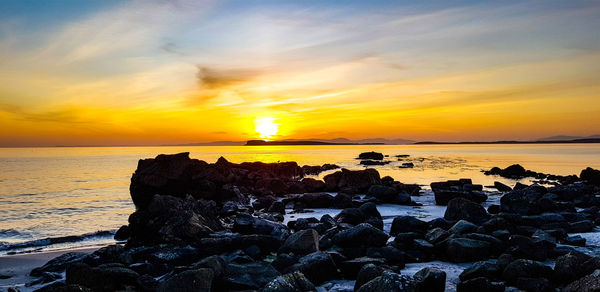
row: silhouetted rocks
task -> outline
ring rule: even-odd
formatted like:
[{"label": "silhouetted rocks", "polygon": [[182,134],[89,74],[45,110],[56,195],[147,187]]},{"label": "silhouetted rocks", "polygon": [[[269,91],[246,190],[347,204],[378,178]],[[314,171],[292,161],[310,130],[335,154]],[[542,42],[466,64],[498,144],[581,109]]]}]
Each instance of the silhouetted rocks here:
[{"label": "silhouetted rocks", "polygon": [[494,186],[498,191],[503,192],[507,192],[512,191],[512,188],[500,182],[496,181],[494,182]]},{"label": "silhouetted rocks", "polygon": [[371,166],[378,165],[378,166],[382,165],[386,165],[390,163],[389,161],[385,161],[367,160],[361,160],[359,164],[367,166]]},{"label": "silhouetted rocks", "polygon": [[[383,219],[391,220],[390,213],[384,219],[376,208],[378,203],[416,205],[410,196],[419,195],[420,186],[400,183],[388,176],[381,178],[375,169],[353,170],[342,169],[326,175],[323,181],[303,176],[334,168],[327,165],[298,167],[297,163],[231,163],[222,158],[213,164],[189,158],[187,153],[172,155],[160,155],[153,159],[141,160],[132,178],[131,195],[137,210],[129,216],[129,224],[120,228],[114,238],[128,242],[101,248],[91,254],[67,253],[30,272],[35,279],[29,284],[49,283],[42,291],[228,291],[247,290],[270,291],[315,291],[317,286],[333,280],[355,280],[355,291],[445,291],[446,273],[432,267],[423,268],[412,277],[400,274],[406,263],[441,261],[472,264],[460,274],[457,291],[499,291],[519,289],[530,291],[594,291],[600,289],[600,258],[575,251],[574,246],[586,246],[585,238],[574,233],[593,231],[600,222],[600,189],[597,183],[597,171],[589,168],[581,172],[581,180],[573,183],[572,178],[544,175],[547,180],[558,177],[561,183],[551,186],[516,184],[514,188],[496,182],[495,187],[501,192],[500,205],[490,205],[487,213],[481,204],[488,199],[481,186],[468,179],[431,183],[437,205],[447,205],[443,218],[425,220],[412,216],[394,216],[388,235]],[[342,208],[334,218],[327,213],[319,218],[288,214],[284,225],[284,214],[307,211],[303,208]],[[531,174],[515,165],[497,173],[513,177]],[[553,268],[547,264],[548,260],[557,260]],[[59,280],[66,270],[66,281]]]},{"label": "silhouetted rocks", "polygon": [[597,170],[589,167],[581,171],[580,176],[581,180],[585,181],[591,184],[598,185],[600,185],[600,170]]},{"label": "silhouetted rocks", "polygon": [[382,153],[374,152],[365,152],[359,154],[358,159],[365,160],[382,160],[384,159],[384,155]]},{"label": "silhouetted rocks", "polygon": [[314,166],[306,165],[302,166],[302,170],[305,176],[306,175],[317,175],[321,173],[322,172],[335,169],[340,168],[338,165],[332,164],[324,164],[321,166]]},{"label": "silhouetted rocks", "polygon": [[479,203],[487,201],[487,196],[482,191],[482,185],[473,184],[470,179],[461,179],[459,180],[452,180],[444,182],[437,182],[431,183],[431,187],[433,192],[434,192],[436,204],[439,205],[447,205],[449,201],[455,198],[464,198]]}]

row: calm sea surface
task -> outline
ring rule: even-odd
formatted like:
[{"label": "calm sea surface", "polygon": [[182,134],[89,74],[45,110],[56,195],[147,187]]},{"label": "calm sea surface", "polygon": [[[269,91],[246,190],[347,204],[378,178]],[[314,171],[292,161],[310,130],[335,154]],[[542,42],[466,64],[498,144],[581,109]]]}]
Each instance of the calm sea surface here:
[{"label": "calm sea surface", "polygon": [[[139,159],[153,157],[162,153],[190,152],[191,157],[213,162],[221,156],[233,162],[254,161],[273,162],[282,161],[296,161],[300,164],[319,165],[325,163],[334,163],[350,169],[362,169],[355,158],[361,152],[375,150],[390,156],[392,163],[385,166],[376,167],[382,175],[389,175],[402,182],[425,184],[435,181],[462,178],[472,178],[475,183],[488,185],[497,180],[513,185],[515,181],[482,175],[481,170],[496,166],[505,167],[514,163],[519,163],[528,169],[540,172],[564,175],[577,174],[587,166],[600,168],[600,144],[547,144],[543,145],[403,145],[351,146],[232,146],[166,147],[98,147],[66,148],[0,148],[0,254],[7,253],[7,247],[26,242],[27,247],[20,250],[48,249],[48,242],[39,239],[85,234],[83,241],[67,240],[61,244],[52,244],[56,248],[77,246],[110,242],[112,237],[107,234],[89,235],[97,231],[113,231],[127,222],[128,215],[135,210],[128,193],[129,181]],[[416,166],[410,170],[397,167],[403,162],[413,162]],[[393,155],[410,154],[409,158],[399,162]]]}]

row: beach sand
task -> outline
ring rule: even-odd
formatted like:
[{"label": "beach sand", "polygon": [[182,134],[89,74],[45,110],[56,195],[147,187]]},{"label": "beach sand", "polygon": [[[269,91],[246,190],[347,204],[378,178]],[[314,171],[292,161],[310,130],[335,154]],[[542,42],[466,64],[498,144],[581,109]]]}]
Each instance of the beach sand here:
[{"label": "beach sand", "polygon": [[76,252],[91,253],[103,246],[95,246],[76,249],[68,249],[53,251],[34,253],[0,256],[0,276],[11,276],[7,279],[1,279],[5,277],[0,277],[0,291],[6,291],[11,287],[15,287],[22,291],[30,291],[41,287],[38,286],[32,287],[25,287],[25,283],[29,282],[34,279],[29,276],[30,271],[35,268],[43,265],[50,260],[63,254],[70,252]]}]

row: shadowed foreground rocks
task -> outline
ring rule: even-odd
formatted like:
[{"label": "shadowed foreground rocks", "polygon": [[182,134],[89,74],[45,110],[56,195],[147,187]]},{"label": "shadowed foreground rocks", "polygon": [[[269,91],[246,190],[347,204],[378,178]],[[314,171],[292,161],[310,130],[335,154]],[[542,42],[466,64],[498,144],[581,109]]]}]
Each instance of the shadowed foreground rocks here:
[{"label": "shadowed foreground rocks", "polygon": [[[444,217],[426,221],[410,216],[394,217],[390,233],[384,231],[383,219],[376,207],[378,203],[415,205],[410,196],[419,195],[419,187],[398,182],[389,177],[381,178],[376,169],[354,170],[342,169],[326,175],[323,181],[304,177],[309,171],[293,162],[275,163],[231,163],[222,158],[213,164],[191,158],[185,153],[141,160],[132,178],[131,194],[136,210],[117,235],[127,243],[104,247],[88,255],[69,252],[30,272],[41,283],[48,283],[41,291],[316,291],[315,287],[333,280],[355,280],[354,291],[444,291],[447,279],[445,272],[431,267],[424,268],[411,277],[401,274],[405,264],[435,260],[473,264],[460,275],[457,291],[503,291],[507,286],[528,291],[595,291],[600,288],[600,258],[580,253],[573,247],[585,245],[585,239],[568,234],[593,231],[600,222],[600,193],[595,170],[585,170],[575,183],[561,184],[549,188],[538,185],[505,188],[500,203],[492,215],[480,205],[488,197],[479,186],[466,179],[431,184],[437,200],[447,206]],[[306,217],[282,223],[285,212],[303,212],[303,208],[331,208],[335,206],[341,209],[336,216]],[[550,260],[557,262],[553,268],[545,263]],[[312,192],[305,192],[310,184]]]}]

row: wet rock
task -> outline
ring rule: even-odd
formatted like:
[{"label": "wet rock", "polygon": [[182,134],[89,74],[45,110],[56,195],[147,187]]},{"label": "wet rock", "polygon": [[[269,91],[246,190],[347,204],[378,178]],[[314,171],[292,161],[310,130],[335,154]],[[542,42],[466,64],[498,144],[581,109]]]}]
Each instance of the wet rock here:
[{"label": "wet rock", "polygon": [[359,154],[358,159],[362,159],[379,160],[383,160],[384,157],[382,153],[375,152],[371,151],[373,152],[364,152]]},{"label": "wet rock", "polygon": [[306,229],[295,233],[288,237],[281,247],[279,251],[281,253],[292,253],[300,255],[308,254],[319,250],[319,236],[316,230],[312,229]]},{"label": "wet rock", "polygon": [[30,272],[30,276],[39,277],[43,275],[43,273],[55,273],[64,271],[68,265],[82,260],[88,254],[77,252],[69,252],[52,259],[42,266],[35,268]]},{"label": "wet rock", "polygon": [[361,286],[375,278],[381,276],[384,270],[384,269],[374,264],[365,264],[360,270],[357,275],[356,280],[354,287],[354,290],[357,291]]},{"label": "wet rock", "polygon": [[366,160],[361,160],[359,164],[362,165],[368,166],[379,165],[385,165],[391,163],[388,161],[384,161]]},{"label": "wet rock", "polygon": [[503,192],[507,192],[512,191],[512,188],[500,182],[496,181],[494,182],[494,186],[498,191]]},{"label": "wet rock", "polygon": [[581,180],[585,181],[591,184],[598,185],[600,185],[600,170],[592,169],[594,168],[587,167],[587,168],[581,171],[580,176]]},{"label": "wet rock", "polygon": [[489,216],[485,210],[482,206],[478,204],[463,198],[455,198],[449,202],[445,212],[444,218],[448,220],[465,220],[477,224],[481,224],[489,219]]},{"label": "wet rock", "polygon": [[416,288],[416,284],[413,279],[409,277],[404,275],[400,275],[389,271],[384,271],[381,276],[377,277],[361,286],[358,290],[358,292],[395,292],[414,291]]},{"label": "wet rock", "polygon": [[590,259],[591,257],[585,254],[578,252],[571,252],[557,258],[554,269],[554,274],[553,278],[556,282],[561,283],[569,283],[585,275],[584,267],[584,263]]},{"label": "wet rock", "polygon": [[593,271],[593,273],[576,280],[568,285],[562,290],[565,292],[576,292],[574,291],[583,292],[600,291],[600,270]]},{"label": "wet rock", "polygon": [[574,236],[569,236],[562,240],[561,242],[564,244],[582,247],[586,245],[586,239],[580,236],[581,235],[578,235]]},{"label": "wet rock", "polygon": [[352,197],[350,195],[343,193],[338,193],[334,198],[332,204],[332,208],[344,209],[353,207]]},{"label": "wet rock", "polygon": [[164,280],[158,285],[157,290],[158,292],[181,291],[187,291],[191,292],[196,291],[209,291],[211,290],[214,273],[211,269],[203,268],[205,269],[199,269],[183,271],[175,275]]},{"label": "wet rock", "polygon": [[[497,291],[499,290],[495,290],[490,280],[484,277],[477,277],[479,278],[469,279],[471,280],[462,281],[457,284],[457,292],[470,292],[491,291]],[[499,291],[504,291],[503,289]]]},{"label": "wet rock", "polygon": [[327,193],[307,193],[303,194],[294,196],[284,199],[284,203],[295,202],[300,203],[306,208],[327,208],[331,207],[334,201],[334,197]]},{"label": "wet rock", "polygon": [[75,284],[85,286],[90,288],[93,290],[100,290],[109,291],[122,289],[127,286],[135,286],[137,282],[138,274],[132,270],[123,267],[107,265],[103,265],[96,267],[91,267],[82,263],[73,263],[66,268],[66,284]]},{"label": "wet rock", "polygon": [[490,253],[490,244],[484,241],[476,240],[465,238],[457,238],[455,239],[449,239],[447,245],[446,254],[449,260],[453,262],[468,262],[480,260],[484,259],[488,257]]},{"label": "wet rock", "polygon": [[299,263],[291,267],[295,270],[298,270],[304,274],[314,285],[319,285],[326,281],[340,278],[337,268],[332,258],[328,253],[319,251],[307,255],[299,259]]},{"label": "wet rock", "polygon": [[489,261],[481,261],[475,263],[471,266],[463,271],[459,276],[460,280],[463,281],[471,280],[472,279],[482,277],[493,279],[498,279],[501,275],[502,272],[499,267],[497,263]]},{"label": "wet rock", "polygon": [[334,173],[325,176],[324,179],[327,189],[332,191],[339,190],[345,188],[354,188],[360,191],[367,191],[370,186],[375,185],[381,184],[381,180],[378,172],[374,169],[367,169],[350,171],[352,170],[343,169]]},{"label": "wet rock", "polygon": [[237,290],[258,289],[282,275],[268,263],[260,261],[243,264],[227,264],[225,268],[224,275],[222,279],[224,286],[231,290]]},{"label": "wet rock", "polygon": [[574,233],[579,233],[590,232],[594,230],[595,226],[595,225],[592,221],[588,220],[577,221],[579,222],[570,223],[569,226],[569,232]]},{"label": "wet rock", "polygon": [[279,201],[276,201],[272,203],[268,209],[267,212],[274,213],[285,214],[285,205],[283,202]]},{"label": "wet rock", "polygon": [[122,225],[117,231],[114,236],[114,239],[118,241],[123,241],[128,239],[129,237],[129,226],[127,225]]},{"label": "wet rock", "polygon": [[426,240],[433,244],[437,243],[447,238],[450,234],[449,232],[439,227],[429,230],[425,236]]},{"label": "wet rock", "polygon": [[324,164],[321,166],[314,166],[306,165],[302,166],[302,169],[305,175],[317,175],[322,172],[325,171],[339,168],[340,167],[334,164]]},{"label": "wet rock", "polygon": [[260,290],[262,292],[291,292],[312,291],[316,291],[316,289],[312,283],[299,271],[294,271],[296,272],[286,274],[278,277],[273,280]]},{"label": "wet rock", "polygon": [[512,235],[509,240],[507,251],[517,258],[522,258],[534,260],[539,261],[543,261],[549,257],[553,250],[556,244],[543,240],[535,239],[520,235]]},{"label": "wet rock", "polygon": [[385,233],[369,224],[363,223],[349,229],[341,231],[333,237],[333,243],[341,247],[377,247],[385,245],[389,236]]},{"label": "wet rock", "polygon": [[482,185],[474,185],[470,179],[461,179],[459,180],[452,180],[444,182],[434,182],[430,184],[435,196],[436,205],[447,205],[449,201],[455,198],[464,198],[476,202],[480,203],[486,201],[487,197],[482,191]]},{"label": "wet rock", "polygon": [[414,168],[414,163],[410,162],[404,162],[406,163],[402,163],[400,167],[399,165],[399,168]]},{"label": "wet rock", "polygon": [[549,280],[544,278],[535,278],[519,277],[514,284],[514,286],[520,289],[527,291],[553,292],[556,290],[552,286]]},{"label": "wet rock", "polygon": [[521,259],[517,259],[509,264],[504,270],[502,274],[503,279],[510,283],[515,283],[520,278],[546,278],[548,279],[552,277],[553,271],[551,267],[547,266],[540,262],[531,260]]},{"label": "wet rock", "polygon": [[426,233],[429,227],[428,223],[411,216],[399,216],[394,218],[391,226],[390,235],[395,235],[401,233],[409,232]]},{"label": "wet rock", "polygon": [[370,224],[376,228],[383,229],[383,220],[374,203],[366,203],[357,208],[349,208],[342,210],[339,214],[334,217],[338,223],[347,223],[353,225],[357,225],[362,223],[366,223]]},{"label": "wet rock", "polygon": [[503,177],[515,179],[519,179],[527,177],[538,177],[539,175],[538,173],[528,170],[527,170],[522,166],[518,164],[514,164],[504,169],[502,169],[495,167],[490,170],[483,172],[487,175],[499,175]]},{"label": "wet rock", "polygon": [[440,269],[426,267],[418,271],[413,277],[416,283],[416,286],[419,291],[430,291],[434,292],[438,291],[441,292],[445,291],[446,273]]},{"label": "wet rock", "polygon": [[254,217],[248,214],[238,214],[235,219],[232,231],[241,233],[242,234],[256,234],[269,235],[274,236],[282,240],[289,236],[289,231],[286,225],[279,223]]},{"label": "wet rock", "polygon": [[464,220],[459,220],[458,222],[451,227],[448,231],[449,233],[454,234],[462,234],[476,232],[479,227],[479,226]]}]

